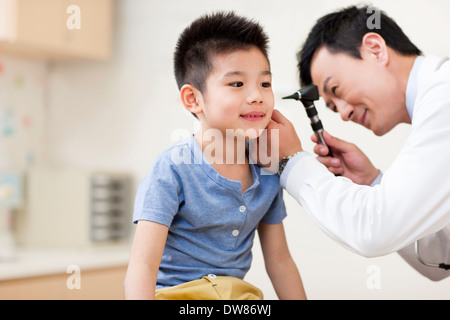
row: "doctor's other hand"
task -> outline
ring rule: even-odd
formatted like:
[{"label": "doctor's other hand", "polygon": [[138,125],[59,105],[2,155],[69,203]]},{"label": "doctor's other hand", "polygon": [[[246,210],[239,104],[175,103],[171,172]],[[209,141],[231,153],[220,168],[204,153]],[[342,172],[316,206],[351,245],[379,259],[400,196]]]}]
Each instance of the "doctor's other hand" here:
[{"label": "doctor's other hand", "polygon": [[[298,152],[303,151],[302,145],[293,125],[282,113],[277,110],[273,110],[272,116],[270,121],[267,127],[266,127],[269,137],[268,141],[273,142],[278,142],[278,152],[279,160],[289,156],[293,155]],[[277,130],[278,133],[278,141],[276,141],[277,139],[270,139],[272,134],[273,130]]]},{"label": "doctor's other hand", "polygon": [[316,144],[313,151],[318,155],[317,160],[327,167],[329,171],[335,174],[339,174],[350,179],[355,183],[362,185],[370,185],[379,174],[379,170],[375,168],[371,162],[363,152],[355,145],[332,136],[328,132],[324,131],[324,139],[328,146],[331,147],[334,157],[327,156],[328,152],[328,147],[321,144],[317,144],[318,140],[315,134],[311,137],[312,141]]},{"label": "doctor's other hand", "polygon": [[292,123],[277,110],[273,110],[272,117],[263,134],[258,137],[255,144],[250,143],[250,158],[259,165],[266,168],[270,167],[270,171],[277,172],[279,160],[294,154],[298,152],[303,151],[300,140]]}]

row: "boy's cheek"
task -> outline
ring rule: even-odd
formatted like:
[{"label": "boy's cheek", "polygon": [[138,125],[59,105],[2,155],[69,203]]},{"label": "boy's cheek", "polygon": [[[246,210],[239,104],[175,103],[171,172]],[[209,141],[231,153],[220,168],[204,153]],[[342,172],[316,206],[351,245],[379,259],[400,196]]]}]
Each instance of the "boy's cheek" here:
[{"label": "boy's cheek", "polygon": [[266,124],[265,128],[268,125],[271,119],[273,113],[274,107],[270,108],[268,111],[267,109],[266,117],[265,122],[266,120]]}]

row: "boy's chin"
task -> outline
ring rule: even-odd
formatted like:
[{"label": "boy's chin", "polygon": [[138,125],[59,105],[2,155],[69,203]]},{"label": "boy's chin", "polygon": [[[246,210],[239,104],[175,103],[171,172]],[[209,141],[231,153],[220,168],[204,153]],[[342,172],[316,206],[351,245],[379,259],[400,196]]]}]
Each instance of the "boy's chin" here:
[{"label": "boy's chin", "polygon": [[245,134],[245,139],[247,140],[256,139],[263,135],[266,130],[267,124],[261,124],[260,126],[256,127],[256,126],[251,128],[243,129]]},{"label": "boy's chin", "polygon": [[237,132],[238,134],[236,135],[247,140],[251,140],[259,138],[263,133],[265,129],[263,127],[262,129],[256,128],[249,128],[251,129],[239,130]]}]

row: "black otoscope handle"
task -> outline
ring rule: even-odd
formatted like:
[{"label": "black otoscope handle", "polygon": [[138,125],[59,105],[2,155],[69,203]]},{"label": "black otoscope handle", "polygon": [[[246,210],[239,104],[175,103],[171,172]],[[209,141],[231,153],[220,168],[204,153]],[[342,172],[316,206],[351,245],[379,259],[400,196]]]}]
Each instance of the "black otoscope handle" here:
[{"label": "black otoscope handle", "polygon": [[[292,99],[301,101],[304,106],[308,116],[311,122],[311,126],[316,135],[318,139],[318,143],[327,146],[329,150],[328,156],[333,157],[331,149],[326,143],[323,136],[323,131],[324,131],[322,123],[318,116],[318,113],[313,101],[320,99],[318,89],[316,85],[310,85],[304,87],[297,91],[293,94],[289,96],[283,97],[283,99]],[[336,176],[340,176],[340,174],[335,174]]]},{"label": "black otoscope handle", "polygon": [[[333,157],[333,154],[330,147],[327,145],[323,136],[323,132],[324,130],[323,125],[320,119],[318,118],[317,111],[312,101],[302,101],[305,107],[305,109],[311,121],[311,126],[316,135],[318,139],[318,143],[328,147],[329,152],[328,152],[327,156],[332,157]],[[307,107],[305,104],[306,102],[310,102],[312,104]],[[335,176],[340,176],[340,174],[335,174]]]},{"label": "black otoscope handle", "polygon": [[311,126],[318,139],[318,143],[327,146],[329,150],[329,152],[327,156],[333,157],[333,155],[331,149],[326,143],[323,136],[323,129],[324,131],[323,125],[320,119],[319,119],[317,110],[315,107],[314,103],[311,101],[305,100],[301,100],[301,101],[305,108],[308,117],[309,117],[311,122]]}]

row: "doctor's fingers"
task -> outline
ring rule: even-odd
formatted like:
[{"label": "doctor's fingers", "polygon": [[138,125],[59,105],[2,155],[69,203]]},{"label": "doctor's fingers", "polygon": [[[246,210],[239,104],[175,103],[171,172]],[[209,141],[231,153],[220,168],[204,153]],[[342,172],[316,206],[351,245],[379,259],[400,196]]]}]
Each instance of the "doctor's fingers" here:
[{"label": "doctor's fingers", "polygon": [[274,109],[272,114],[270,122],[273,123],[274,123],[281,129],[283,129],[291,131],[295,131],[294,126],[290,120],[285,117],[282,113],[277,110]]},{"label": "doctor's fingers", "polygon": [[326,166],[329,171],[335,174],[338,174],[343,173],[344,168],[343,167],[339,158],[328,157],[318,156],[316,159],[321,163]]},{"label": "doctor's fingers", "polygon": [[[343,153],[350,152],[354,151],[355,148],[357,148],[354,144],[340,139],[331,135],[326,131],[324,129],[323,135],[324,139],[328,146],[335,150],[339,151]],[[316,138],[315,134],[310,138],[313,142],[317,143],[318,141],[317,136]]]},{"label": "doctor's fingers", "polygon": [[275,109],[274,109],[272,113],[271,120],[277,123],[284,124],[291,122],[279,111]]},{"label": "doctor's fingers", "polygon": [[317,143],[317,137],[316,136],[315,142],[313,138],[312,141],[318,144],[315,145],[313,151],[319,156],[324,156],[328,155],[329,151],[329,148],[327,146]]}]

